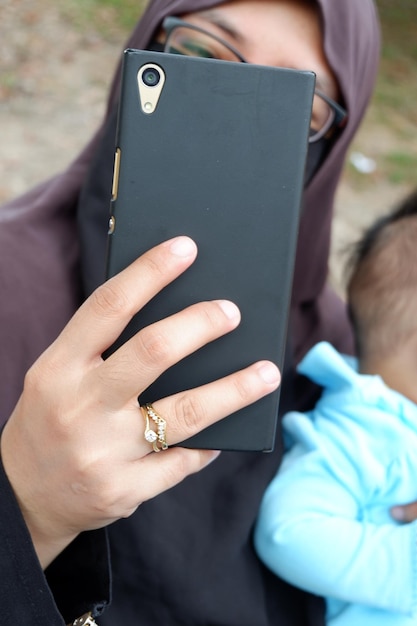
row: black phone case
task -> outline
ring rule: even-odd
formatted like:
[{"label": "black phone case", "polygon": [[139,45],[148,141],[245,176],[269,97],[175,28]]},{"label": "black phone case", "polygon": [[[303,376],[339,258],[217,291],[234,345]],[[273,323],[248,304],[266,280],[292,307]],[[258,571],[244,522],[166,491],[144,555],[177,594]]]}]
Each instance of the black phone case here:
[{"label": "black phone case", "polygon": [[[173,236],[187,234],[196,241],[200,252],[194,265],[139,312],[110,351],[115,349],[141,328],[201,300],[230,299],[240,307],[242,320],[238,329],[206,346],[168,370],[140,396],[140,403],[148,402],[215,380],[260,359],[271,359],[282,369],[283,363],[311,110],[315,81],[314,73],[135,50],[125,50],[116,146],[120,151],[117,187],[111,206],[114,228],[109,238],[108,276],[114,275],[151,247]],[[235,413],[184,442],[183,446],[224,450],[270,451],[274,448],[280,390]],[[156,111],[149,115],[142,112],[139,104],[137,74],[140,67],[149,62],[157,63],[165,71],[166,79]]]}]

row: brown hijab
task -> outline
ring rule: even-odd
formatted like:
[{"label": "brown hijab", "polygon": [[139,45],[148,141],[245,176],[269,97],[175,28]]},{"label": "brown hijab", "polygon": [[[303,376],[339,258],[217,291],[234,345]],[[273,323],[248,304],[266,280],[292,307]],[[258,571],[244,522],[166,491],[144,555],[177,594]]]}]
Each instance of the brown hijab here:
[{"label": "brown hijab", "polygon": [[[224,453],[216,463],[165,494],[141,506],[135,515],[112,526],[109,530],[113,553],[114,601],[111,610],[101,618],[101,624],[188,625],[291,626],[321,623],[320,607],[314,599],[285,585],[264,569],[255,556],[251,543],[251,530],[263,490],[275,471],[280,459],[280,450],[268,455]],[[0,273],[0,327],[2,333],[0,355],[0,396],[2,421],[7,419],[20,393],[25,372],[38,355],[51,343],[86,294],[102,280],[110,190],[116,110],[120,73],[116,72],[104,122],[90,143],[67,170],[0,209],[0,248],[3,258]],[[304,407],[309,403],[307,388],[290,371],[306,350],[319,339],[326,339],[342,350],[352,350],[351,333],[343,306],[326,285],[333,203],[347,148],[362,118],[374,85],[379,53],[379,30],[373,0],[317,0],[322,16],[325,51],[340,87],[350,119],[305,192],[292,299],[288,374],[283,384],[284,408]],[[221,4],[218,0],[153,0],[128,40],[127,47],[147,48],[164,15],[177,15]]]}]

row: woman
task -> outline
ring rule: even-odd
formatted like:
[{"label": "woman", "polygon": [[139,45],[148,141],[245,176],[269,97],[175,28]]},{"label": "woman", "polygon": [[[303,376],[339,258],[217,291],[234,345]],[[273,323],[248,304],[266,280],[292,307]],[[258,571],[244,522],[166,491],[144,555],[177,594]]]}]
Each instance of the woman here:
[{"label": "woman", "polygon": [[[347,109],[348,117],[343,128],[334,124],[310,146],[293,293],[287,359],[282,391],[281,410],[309,408],[317,392],[295,376],[293,367],[314,342],[324,338],[346,353],[352,349],[350,332],[344,308],[326,285],[333,200],[346,152],[369,100],[377,68],[379,34],[373,0],[321,0],[315,4],[307,0],[235,0],[226,3],[210,0],[157,0],[151,2],[128,42],[129,47],[163,49],[167,40],[161,21],[173,14],[234,47],[246,61],[316,71],[321,92]],[[109,526],[113,577],[113,604],[100,619],[100,624],[153,624],[265,626],[271,624],[322,624],[322,603],[283,584],[260,564],[252,548],[251,531],[262,493],[275,472],[280,460],[280,448],[270,455],[223,453],[214,464],[163,494],[141,505],[129,518]],[[106,118],[97,135],[67,171],[4,208],[0,248],[8,259],[8,276],[1,276],[3,301],[1,319],[4,332],[1,367],[4,389],[0,392],[3,416],[10,415],[21,391],[24,374],[37,356],[49,345],[73,313],[80,301],[102,281],[105,237],[113,157],[116,111],[120,73],[116,72]],[[107,557],[103,530],[80,534],[57,559],[53,557],[63,548],[62,536],[51,548],[51,535],[44,531],[48,585],[43,579],[29,538],[10,496],[4,495],[10,520],[19,527],[19,538],[4,530],[9,545],[19,551],[20,573],[9,567],[8,580],[19,592],[20,621],[14,601],[7,604],[11,622],[42,623],[33,606],[47,624],[59,624],[91,609],[97,615],[108,600]],[[26,518],[43,519],[52,508],[55,526],[61,523],[50,501],[61,495],[51,472],[58,461],[47,446],[33,457],[30,440],[38,435],[30,420],[22,421],[21,400],[2,436],[2,452],[8,474]],[[58,361],[55,349],[46,353],[35,371],[47,378],[50,360],[70,370],[83,346],[76,338],[80,315],[61,339]],[[45,466],[43,476],[52,476],[42,491],[47,511],[37,509],[38,464]],[[189,249],[186,258],[174,265],[164,257],[163,267],[169,267],[167,281],[191,263],[195,252]],[[38,406],[37,389],[42,391],[39,406],[46,400],[45,384],[24,391],[25,407]],[[212,333],[225,333],[237,323],[236,312],[220,319]],[[105,510],[100,526],[135,509],[131,500],[124,513]],[[267,383],[253,383],[253,398],[268,392]],[[89,504],[85,500],[73,535],[83,526],[79,521]],[[157,407],[166,416],[174,408],[161,402]],[[96,427],[88,431],[90,446],[95,447]],[[148,277],[140,259],[136,277]],[[111,474],[113,465],[100,462],[104,474]],[[38,423],[44,413],[36,411],[32,422]],[[52,390],[48,405],[54,405],[57,394]],[[145,499],[140,485],[136,505]],[[224,411],[240,402],[234,396]],[[163,489],[158,481],[152,496]],[[94,528],[90,517],[83,528]],[[221,416],[210,413],[208,423]],[[80,412],[80,403],[75,401],[73,409]],[[87,419],[76,422],[81,430]],[[164,455],[147,455],[148,461]],[[125,285],[123,276],[117,290]],[[203,463],[194,461],[194,470]],[[68,364],[68,349],[73,360]],[[54,525],[44,526],[53,532]]]}]

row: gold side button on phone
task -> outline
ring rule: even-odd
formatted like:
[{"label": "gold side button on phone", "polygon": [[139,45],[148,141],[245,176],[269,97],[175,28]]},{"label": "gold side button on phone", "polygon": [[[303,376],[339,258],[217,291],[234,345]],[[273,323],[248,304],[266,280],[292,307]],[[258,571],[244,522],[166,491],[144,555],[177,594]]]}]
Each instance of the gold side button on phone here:
[{"label": "gold side button on phone", "polygon": [[112,201],[115,201],[117,197],[118,189],[119,178],[120,166],[121,153],[120,148],[117,148],[115,152],[114,165],[113,177],[112,190],[112,195],[111,197]]},{"label": "gold side button on phone", "polygon": [[108,229],[108,235],[110,235],[114,233],[116,222],[114,216],[112,216],[109,218]]}]

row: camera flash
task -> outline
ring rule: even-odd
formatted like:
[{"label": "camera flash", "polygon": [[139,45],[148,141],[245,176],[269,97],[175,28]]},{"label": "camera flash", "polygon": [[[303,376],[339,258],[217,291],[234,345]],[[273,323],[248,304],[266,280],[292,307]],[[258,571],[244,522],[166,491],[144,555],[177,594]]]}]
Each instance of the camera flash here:
[{"label": "camera flash", "polygon": [[153,63],[148,63],[139,68],[137,74],[138,92],[140,105],[143,113],[148,114],[153,114],[157,107],[165,81],[165,73],[162,67]]}]

